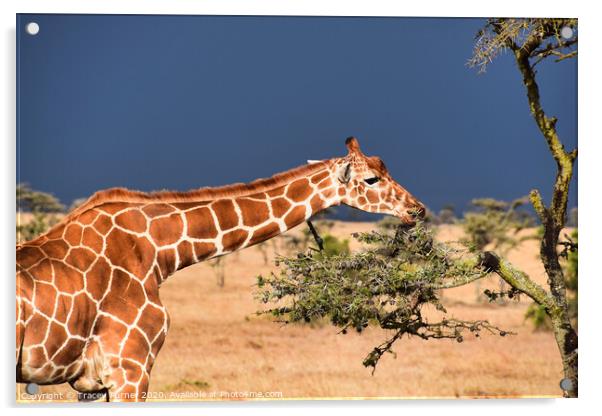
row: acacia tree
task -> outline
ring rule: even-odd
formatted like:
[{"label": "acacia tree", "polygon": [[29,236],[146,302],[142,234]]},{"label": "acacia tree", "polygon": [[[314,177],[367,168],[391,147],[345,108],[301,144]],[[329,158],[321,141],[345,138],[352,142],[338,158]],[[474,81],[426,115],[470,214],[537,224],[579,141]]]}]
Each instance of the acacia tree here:
[{"label": "acacia tree", "polygon": [[[550,318],[563,363],[565,378],[563,385],[565,396],[578,397],[578,340],[576,331],[571,324],[566,293],[566,284],[559,258],[559,235],[565,225],[570,182],[573,174],[573,166],[577,156],[577,149],[566,150],[556,130],[557,118],[546,114],[541,103],[535,68],[539,63],[552,57],[558,62],[577,56],[577,19],[489,19],[486,25],[478,34],[473,56],[469,63],[483,72],[488,64],[502,51],[510,51],[522,76],[527,95],[530,111],[556,163],[557,170],[550,203],[546,206],[539,191],[535,189],[530,192],[530,200],[543,226],[543,234],[540,245],[540,254],[548,279],[548,291],[535,283],[524,273],[517,271],[492,252],[488,257],[488,266],[499,274],[513,287],[526,294],[542,307]],[[569,240],[562,244],[570,250],[575,249]]]},{"label": "acacia tree", "polygon": [[[26,183],[22,183],[16,185],[17,221],[16,231],[17,235],[17,242],[31,240],[46,231],[59,220],[53,214],[63,212],[65,207],[56,197],[51,194],[34,190]],[[23,222],[20,213],[31,213],[32,217],[29,221]]]},{"label": "acacia tree", "polygon": [[[276,264],[282,266],[279,273],[258,277],[258,295],[262,301],[275,305],[262,313],[271,313],[283,322],[309,322],[315,319],[327,318],[345,334],[350,328],[360,332],[372,322],[393,333],[388,340],[374,348],[363,361],[365,366],[375,368],[383,354],[392,351],[393,344],[405,335],[426,339],[454,339],[461,343],[467,335],[479,336],[484,332],[505,336],[511,334],[485,320],[468,321],[449,317],[441,299],[440,290],[469,284],[496,272],[511,288],[497,293],[489,291],[487,296],[494,299],[504,297],[513,298],[522,293],[530,297],[550,317],[563,364],[565,377],[561,384],[565,397],[576,397],[578,392],[577,351],[577,335],[571,323],[568,311],[565,281],[559,259],[559,243],[570,252],[573,248],[571,241],[559,242],[559,234],[564,226],[569,187],[576,150],[566,152],[556,132],[556,119],[545,114],[541,106],[534,68],[542,60],[552,56],[562,60],[575,56],[576,37],[566,41],[561,38],[562,27],[576,30],[577,21],[573,19],[489,19],[478,35],[471,64],[484,70],[487,64],[504,49],[511,50],[523,77],[531,112],[557,164],[557,172],[550,204],[546,207],[538,190],[531,191],[530,200],[542,224],[540,256],[548,277],[548,290],[542,287],[495,251],[484,251],[484,246],[470,242],[464,249],[435,241],[431,229],[421,222],[411,230],[402,225],[355,235],[366,246],[363,250],[349,254],[326,255],[310,250],[293,257],[281,257]],[[434,306],[436,313],[425,307]],[[493,201],[481,200],[489,206]]]}]

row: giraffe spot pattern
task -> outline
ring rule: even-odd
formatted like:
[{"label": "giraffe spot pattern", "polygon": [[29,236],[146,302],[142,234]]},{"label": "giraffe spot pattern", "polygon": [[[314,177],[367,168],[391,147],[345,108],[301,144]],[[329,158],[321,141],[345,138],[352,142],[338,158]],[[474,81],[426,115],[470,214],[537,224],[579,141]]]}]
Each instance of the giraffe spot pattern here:
[{"label": "giraffe spot pattern", "polygon": [[95,210],[88,210],[83,213],[77,217],[77,222],[78,222],[83,225],[85,225],[92,224],[99,214],[99,211]]},{"label": "giraffe spot pattern", "polygon": [[109,294],[103,301],[101,304],[101,310],[106,313],[115,317],[129,325],[133,324],[133,323],[138,311],[134,306],[128,303],[125,299],[118,295],[114,294]]},{"label": "giraffe spot pattern", "polygon": [[48,316],[53,316],[55,308],[55,304],[57,295],[58,295],[56,289],[50,284],[37,283],[35,286],[35,294],[34,298],[35,300],[34,305],[38,311]]},{"label": "giraffe spot pattern", "polygon": [[113,226],[113,224],[111,219],[112,218],[107,215],[102,214],[97,217],[93,224],[94,229],[95,229],[102,235],[106,235]]},{"label": "giraffe spot pattern", "polygon": [[288,228],[289,228],[301,222],[305,219],[306,209],[304,206],[296,206],[289,214],[288,213],[284,219],[284,220]]},{"label": "giraffe spot pattern", "polygon": [[163,275],[162,278],[165,279],[169,276],[168,275],[174,272],[176,268],[176,250],[173,248],[168,248],[166,249],[162,249],[157,252],[156,261],[160,269],[161,270],[165,271],[166,275]]},{"label": "giraffe spot pattern", "polygon": [[55,286],[60,292],[69,293],[73,293],[83,289],[83,277],[82,273],[68,266],[64,263],[57,261],[53,261],[52,263],[55,273],[54,282]]},{"label": "giraffe spot pattern", "polygon": [[324,202],[318,193],[311,198],[310,203],[312,213],[315,213],[321,210],[324,205]]},{"label": "giraffe spot pattern", "polygon": [[86,227],[83,232],[82,238],[86,246],[93,250],[97,254],[101,254],[103,247],[103,238],[94,228],[90,227]]},{"label": "giraffe spot pattern", "polygon": [[47,258],[48,259],[44,259],[34,266],[29,269],[29,273],[36,276],[36,280],[51,283],[53,280],[53,272],[51,264],[51,260]]},{"label": "giraffe spot pattern", "polygon": [[274,216],[279,218],[283,216],[288,210],[291,207],[291,203],[289,202],[284,198],[277,198],[273,200],[272,201],[272,208],[273,214]]},{"label": "giraffe spot pattern", "polygon": [[279,187],[269,191],[266,193],[269,198],[271,198],[281,196],[283,195],[284,187]]},{"label": "giraffe spot pattern", "polygon": [[329,171],[325,170],[325,171],[320,172],[315,175],[311,178],[311,182],[312,184],[316,184],[320,183],[323,179],[328,178],[330,174]]},{"label": "giraffe spot pattern", "polygon": [[67,327],[71,335],[77,335],[83,337],[88,336],[91,329],[93,318],[96,313],[96,306],[86,293],[80,293],[73,297],[73,303],[72,308],[78,313],[71,313],[67,323]]},{"label": "giraffe spot pattern", "polygon": [[204,260],[210,257],[215,254],[217,250],[216,246],[212,243],[198,242],[194,242],[193,244],[195,255],[198,261]]},{"label": "giraffe spot pattern", "polygon": [[27,360],[29,365],[34,368],[40,368],[47,362],[44,348],[41,346],[37,346],[30,349],[27,353],[28,355]]},{"label": "giraffe spot pattern", "polygon": [[76,246],[80,244],[82,236],[83,231],[82,226],[76,223],[72,223],[67,226],[65,230],[65,239],[68,244],[72,246]]},{"label": "giraffe spot pattern", "polygon": [[56,226],[56,227],[52,229],[46,234],[46,238],[49,240],[62,239],[63,234],[65,226]]},{"label": "giraffe spot pattern", "polygon": [[139,329],[135,328],[130,332],[128,337],[124,348],[123,355],[127,356],[136,361],[144,363],[150,351],[150,346],[147,342],[145,338],[142,334]]},{"label": "giraffe spot pattern", "polygon": [[154,247],[146,237],[139,237],[117,229],[113,229],[106,238],[106,256],[112,265],[124,268],[131,273],[137,276],[145,276],[152,264],[155,258]]},{"label": "giraffe spot pattern", "polygon": [[313,189],[309,185],[309,181],[306,179],[302,179],[294,182],[289,185],[286,196],[290,199],[296,202],[304,201],[313,193]]},{"label": "giraffe spot pattern", "polygon": [[184,241],[179,243],[177,248],[178,252],[178,255],[180,262],[179,268],[183,268],[193,264],[196,262],[196,258],[194,254],[194,249],[192,244],[188,241]]},{"label": "giraffe spot pattern", "polygon": [[203,207],[192,210],[185,213],[188,226],[188,236],[193,238],[202,239],[211,239],[217,236],[218,232],[210,211],[208,207]]},{"label": "giraffe spot pattern", "polygon": [[243,198],[236,199],[236,201],[241,211],[243,220],[243,225],[251,227],[256,226],[268,220],[269,218],[269,210],[266,202],[261,202]]},{"label": "giraffe spot pattern", "polygon": [[74,338],[70,338],[67,342],[59,351],[53,359],[54,363],[58,366],[65,366],[71,363],[75,360],[82,354],[83,348],[85,344],[82,340]]},{"label": "giraffe spot pattern", "polygon": [[93,332],[99,335],[101,343],[105,354],[119,354],[121,340],[124,338],[127,332],[127,327],[120,322],[115,320],[108,316],[104,315],[100,315],[98,318]]},{"label": "giraffe spot pattern", "polygon": [[41,248],[47,256],[52,258],[59,259],[64,259],[69,249],[69,245],[65,241],[61,240],[50,240],[42,245]]},{"label": "giraffe spot pattern", "polygon": [[38,313],[35,313],[28,324],[28,330],[29,330],[26,334],[26,342],[29,344],[40,344],[44,340],[47,329],[49,322],[45,317]]},{"label": "giraffe spot pattern", "polygon": [[239,220],[233,201],[229,199],[225,199],[216,201],[212,204],[212,208],[218,218],[219,228],[224,231],[238,226]]},{"label": "giraffe spot pattern", "polygon": [[73,297],[62,294],[59,294],[57,305],[54,315],[55,320],[60,323],[66,324],[69,316],[73,302]]},{"label": "giraffe spot pattern", "polygon": [[111,273],[111,269],[109,264],[103,257],[99,257],[91,269],[86,275],[86,284],[87,292],[91,295],[94,300],[100,300],[108,286]]},{"label": "giraffe spot pattern", "polygon": [[320,182],[317,189],[322,190],[331,186],[332,186],[332,182],[329,180],[325,180],[321,182]]},{"label": "giraffe spot pattern", "polygon": [[158,308],[152,305],[146,305],[141,314],[138,322],[138,326],[151,340],[155,338],[162,329],[155,324],[161,321],[163,317],[163,312]]},{"label": "giraffe spot pattern", "polygon": [[52,337],[48,337],[44,345],[46,352],[49,357],[52,357],[58,350],[67,340],[68,336],[67,332],[64,327],[60,325],[53,321],[50,324],[50,331],[53,335]]},{"label": "giraffe spot pattern", "polygon": [[[117,268],[114,272],[111,284],[112,293],[114,293],[126,303],[135,307],[136,309],[144,304],[146,299],[141,285],[138,280],[131,277]],[[131,319],[135,319],[134,315]],[[125,320],[129,322],[129,320],[123,319]]]},{"label": "giraffe spot pattern", "polygon": [[[336,191],[332,188],[331,188],[324,190],[322,193],[322,197],[326,199],[330,199],[334,197],[336,193]],[[344,196],[344,191],[343,194]]]},{"label": "giraffe spot pattern", "polygon": [[175,208],[171,205],[160,203],[155,203],[146,206],[142,208],[143,211],[148,217],[153,218],[166,215],[174,212]]},{"label": "giraffe spot pattern", "polygon": [[[121,362],[123,366],[127,367],[129,370],[127,376],[128,379],[138,380],[143,376],[143,372],[139,362],[134,359],[127,358],[123,358]],[[125,352],[123,355],[128,356]],[[144,362],[144,359],[140,361]]]},{"label": "giraffe spot pattern", "polygon": [[118,215],[115,219],[115,223],[119,226],[138,233],[144,233],[147,229],[147,220],[140,210],[129,210]]},{"label": "giraffe spot pattern", "polygon": [[378,194],[375,190],[371,189],[370,189],[366,191],[366,196],[368,200],[371,204],[375,204],[379,202]]},{"label": "giraffe spot pattern", "polygon": [[276,223],[272,222],[254,231],[253,235],[249,242],[249,246],[253,245],[259,242],[264,241],[280,233],[280,226]]},{"label": "giraffe spot pattern", "polygon": [[241,247],[248,235],[247,231],[241,230],[235,230],[225,234],[222,238],[222,244],[225,251],[234,251]]},{"label": "giraffe spot pattern", "polygon": [[173,244],[181,238],[183,231],[183,222],[180,214],[174,214],[167,217],[159,218],[152,220],[150,227],[150,234],[156,245],[161,246]]},{"label": "giraffe spot pattern", "polygon": [[26,269],[38,262],[44,257],[44,253],[42,251],[39,247],[29,246],[24,246],[17,251],[16,258],[16,263],[20,266]]},{"label": "giraffe spot pattern", "polygon": [[82,271],[86,271],[90,266],[96,258],[96,254],[90,249],[81,247],[82,248],[73,248],[65,260],[66,263]]}]

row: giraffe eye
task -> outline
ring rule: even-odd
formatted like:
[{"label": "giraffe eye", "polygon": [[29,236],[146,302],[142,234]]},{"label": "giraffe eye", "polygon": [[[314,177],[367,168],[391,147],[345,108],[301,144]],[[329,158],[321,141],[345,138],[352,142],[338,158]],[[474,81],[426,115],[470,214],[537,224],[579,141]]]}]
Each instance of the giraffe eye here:
[{"label": "giraffe eye", "polygon": [[381,179],[378,177],[373,177],[371,178],[367,178],[363,180],[369,185],[372,185],[378,182]]}]

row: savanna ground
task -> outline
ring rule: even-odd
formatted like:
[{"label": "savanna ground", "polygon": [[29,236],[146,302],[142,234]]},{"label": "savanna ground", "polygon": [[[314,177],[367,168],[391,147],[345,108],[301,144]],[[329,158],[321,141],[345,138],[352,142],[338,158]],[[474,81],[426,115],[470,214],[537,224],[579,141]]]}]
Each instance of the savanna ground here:
[{"label": "savanna ground", "polygon": [[[327,322],[308,325],[287,325],[276,323],[267,315],[256,316],[255,312],[265,306],[254,298],[256,276],[274,270],[274,244],[267,242],[268,261],[265,265],[263,253],[255,247],[224,257],[225,286],[218,286],[214,268],[207,263],[197,264],[175,274],[161,287],[161,298],[171,315],[171,328],[152,372],[148,400],[228,400],[253,397],[293,399],[330,398],[419,398],[498,397],[561,397],[559,382],[563,376],[561,361],[552,332],[536,332],[524,316],[530,300],[524,296],[503,305],[489,303],[480,296],[486,288],[500,290],[499,278],[492,276],[478,283],[444,291],[443,299],[450,316],[465,319],[487,319],[493,324],[517,334],[504,337],[483,334],[479,339],[468,334],[462,343],[450,340],[403,339],[394,346],[395,355],[386,354],[373,373],[362,365],[363,358],[377,345],[385,341],[386,335],[381,329],[369,328],[360,335],[351,330],[345,336]],[[508,259],[539,283],[544,285],[546,277],[538,255],[538,240],[527,240],[509,253]],[[360,248],[349,234],[376,228],[374,223],[336,222],[330,234],[351,240],[351,249]],[[463,235],[459,226],[440,225],[436,237],[442,241],[456,241]],[[66,383],[59,386],[40,386],[40,393],[74,392]],[[17,385],[18,400],[26,399],[23,385]],[[277,237],[276,250],[282,251],[282,239]],[[303,225],[290,232],[301,232]],[[534,233],[533,229],[522,232]]]}]

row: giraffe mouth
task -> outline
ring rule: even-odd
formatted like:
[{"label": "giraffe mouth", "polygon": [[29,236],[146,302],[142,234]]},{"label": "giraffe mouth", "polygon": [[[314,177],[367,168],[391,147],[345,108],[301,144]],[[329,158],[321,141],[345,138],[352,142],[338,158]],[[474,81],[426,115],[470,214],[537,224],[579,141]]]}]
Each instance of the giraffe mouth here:
[{"label": "giraffe mouth", "polygon": [[404,225],[409,226],[415,226],[417,222],[417,220],[414,216],[406,214],[398,217],[403,223]]},{"label": "giraffe mouth", "polygon": [[398,217],[405,225],[412,226],[416,225],[417,222],[425,219],[426,214],[426,210],[424,206],[420,205],[410,209]]}]

